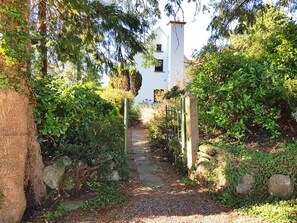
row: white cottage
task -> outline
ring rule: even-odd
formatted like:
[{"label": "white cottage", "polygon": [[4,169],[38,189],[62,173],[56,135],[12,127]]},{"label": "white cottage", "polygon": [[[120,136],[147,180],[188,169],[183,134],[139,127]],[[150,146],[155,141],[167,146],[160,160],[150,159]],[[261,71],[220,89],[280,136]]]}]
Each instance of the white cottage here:
[{"label": "white cottage", "polygon": [[138,104],[144,102],[152,103],[157,101],[156,95],[160,92],[171,88],[172,86],[180,84],[186,81],[185,68],[184,43],[184,28],[185,22],[175,21],[170,21],[164,29],[159,27],[153,31],[156,36],[153,42],[155,46],[155,51],[154,56],[159,62],[158,66],[151,67],[147,68],[144,68],[140,65],[143,63],[143,59],[140,54],[136,55],[135,60],[137,69],[139,70],[142,75],[142,86],[137,97],[135,99],[135,104]]}]

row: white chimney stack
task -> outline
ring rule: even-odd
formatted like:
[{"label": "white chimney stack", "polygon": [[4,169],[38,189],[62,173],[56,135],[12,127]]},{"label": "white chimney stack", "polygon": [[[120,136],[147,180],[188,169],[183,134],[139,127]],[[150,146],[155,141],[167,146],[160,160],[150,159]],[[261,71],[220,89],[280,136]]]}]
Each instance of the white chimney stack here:
[{"label": "white chimney stack", "polygon": [[186,78],[184,70],[184,62],[185,64],[184,57],[184,26],[186,22],[175,21],[171,21],[167,24],[169,27],[169,59],[169,68],[168,87],[169,89],[173,86],[184,81]]}]

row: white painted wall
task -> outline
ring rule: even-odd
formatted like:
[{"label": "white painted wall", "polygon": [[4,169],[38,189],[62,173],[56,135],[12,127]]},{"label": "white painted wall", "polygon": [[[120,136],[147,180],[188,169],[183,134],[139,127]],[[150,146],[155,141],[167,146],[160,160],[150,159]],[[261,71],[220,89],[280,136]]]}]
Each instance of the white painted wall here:
[{"label": "white painted wall", "polygon": [[141,67],[143,60],[140,54],[137,54],[135,57],[136,66],[142,75],[142,86],[137,97],[135,99],[135,103],[136,105],[143,102],[149,102],[153,103],[154,99],[154,89],[161,89],[166,90],[173,86],[177,82],[179,82],[185,77],[184,70],[184,22],[169,22],[167,26],[163,29],[159,26],[154,32],[156,37],[152,44],[156,46],[158,44],[162,44],[162,52],[155,52],[153,56],[157,59],[163,59],[163,72],[156,72],[154,66],[147,68]]}]

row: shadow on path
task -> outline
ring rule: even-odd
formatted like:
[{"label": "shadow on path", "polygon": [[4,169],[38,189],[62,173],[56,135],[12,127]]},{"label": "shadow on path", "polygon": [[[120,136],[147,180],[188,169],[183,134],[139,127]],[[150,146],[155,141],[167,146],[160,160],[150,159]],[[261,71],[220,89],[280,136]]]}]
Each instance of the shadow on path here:
[{"label": "shadow on path", "polygon": [[[216,204],[211,200],[182,184],[179,181],[180,176],[176,174],[173,167],[168,163],[161,162],[162,159],[155,159],[152,157],[159,156],[154,154],[156,150],[148,148],[148,143],[145,137],[145,131],[139,128],[132,131],[132,145],[130,149],[131,162],[134,162],[134,170],[137,170],[139,183],[130,188],[129,197],[129,201],[118,207],[113,207],[101,212],[103,217],[102,222],[172,222],[176,223],[181,222],[189,222],[193,223],[198,222],[261,222],[254,219],[250,219],[238,216],[234,212],[230,212]],[[134,183],[138,180],[134,179]]]},{"label": "shadow on path", "polygon": [[[220,206],[210,199],[204,193],[199,193],[196,187],[189,187],[179,182],[180,177],[176,172],[175,168],[169,163],[163,162],[162,155],[158,149],[153,149],[149,148],[148,143],[145,137],[145,130],[140,128],[132,129],[132,144],[129,150],[132,178],[131,182],[122,183],[121,188],[124,193],[128,195],[128,201],[121,204],[109,206],[98,210],[98,212],[91,212],[84,210],[77,211],[66,217],[63,222],[76,223],[105,223],[109,222],[116,223],[194,223],[228,223],[232,222],[243,223],[260,223],[258,219],[239,216],[234,212]],[[79,221],[72,219],[81,219]]]}]

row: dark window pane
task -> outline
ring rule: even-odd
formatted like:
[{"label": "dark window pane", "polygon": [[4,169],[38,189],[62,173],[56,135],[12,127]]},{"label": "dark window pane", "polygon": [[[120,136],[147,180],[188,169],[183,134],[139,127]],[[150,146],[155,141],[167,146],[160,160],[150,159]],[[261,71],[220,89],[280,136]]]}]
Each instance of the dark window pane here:
[{"label": "dark window pane", "polygon": [[157,44],[156,47],[156,51],[162,51],[162,44]]},{"label": "dark window pane", "polygon": [[159,72],[163,72],[163,60],[158,60],[158,65],[155,66],[155,71]]}]

